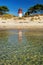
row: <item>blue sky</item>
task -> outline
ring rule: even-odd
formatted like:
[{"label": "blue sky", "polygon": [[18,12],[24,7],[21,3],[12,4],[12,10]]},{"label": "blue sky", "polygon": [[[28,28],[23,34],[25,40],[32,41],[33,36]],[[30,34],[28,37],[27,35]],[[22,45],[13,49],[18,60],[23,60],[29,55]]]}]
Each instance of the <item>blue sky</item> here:
[{"label": "blue sky", "polygon": [[36,4],[43,4],[43,0],[0,0],[0,6],[4,6],[3,5],[8,7],[10,9],[9,13],[14,15],[18,15],[18,13],[17,13],[19,8],[22,8],[23,12],[23,13],[27,11],[28,8]]}]

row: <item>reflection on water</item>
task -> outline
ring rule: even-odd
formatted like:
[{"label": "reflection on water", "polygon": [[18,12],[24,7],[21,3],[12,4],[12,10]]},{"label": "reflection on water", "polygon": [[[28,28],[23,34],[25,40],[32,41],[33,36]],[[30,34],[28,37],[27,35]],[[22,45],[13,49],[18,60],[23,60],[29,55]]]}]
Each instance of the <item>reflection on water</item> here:
[{"label": "reflection on water", "polygon": [[18,39],[20,43],[22,40],[22,31],[20,29],[18,33]]},{"label": "reflection on water", "polygon": [[[36,31],[22,30],[9,30],[7,31],[0,31],[0,65],[43,65],[43,31]],[[20,43],[22,44],[19,44]]]}]

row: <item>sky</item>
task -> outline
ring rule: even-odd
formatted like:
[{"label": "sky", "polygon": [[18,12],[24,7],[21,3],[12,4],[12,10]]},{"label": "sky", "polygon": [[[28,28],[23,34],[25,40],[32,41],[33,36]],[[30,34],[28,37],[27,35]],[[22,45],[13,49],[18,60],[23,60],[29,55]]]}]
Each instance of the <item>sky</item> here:
[{"label": "sky", "polygon": [[23,14],[30,8],[28,7],[30,7],[37,4],[43,4],[43,0],[0,0],[0,6],[7,6],[9,9],[10,10],[9,13],[17,16],[18,14],[18,9],[21,8],[22,8]]}]

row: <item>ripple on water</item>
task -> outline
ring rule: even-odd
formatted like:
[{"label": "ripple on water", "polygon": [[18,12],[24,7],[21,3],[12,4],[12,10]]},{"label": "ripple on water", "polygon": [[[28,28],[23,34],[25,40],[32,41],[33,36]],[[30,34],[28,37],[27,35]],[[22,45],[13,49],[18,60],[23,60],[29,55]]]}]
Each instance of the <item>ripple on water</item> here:
[{"label": "ripple on water", "polygon": [[17,39],[19,38],[18,32],[20,31],[16,30],[10,30],[8,31],[0,31],[0,65],[43,65],[43,32],[42,31],[40,32],[30,31],[26,30],[22,30],[22,39],[21,40]]}]

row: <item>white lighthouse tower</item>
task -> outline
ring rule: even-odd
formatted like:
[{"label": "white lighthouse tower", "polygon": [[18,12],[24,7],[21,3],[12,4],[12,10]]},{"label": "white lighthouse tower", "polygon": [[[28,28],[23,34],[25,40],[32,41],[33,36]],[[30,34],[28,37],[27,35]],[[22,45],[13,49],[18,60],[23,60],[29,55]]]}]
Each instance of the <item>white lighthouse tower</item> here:
[{"label": "white lighthouse tower", "polygon": [[21,7],[18,11],[19,18],[20,17],[22,17],[22,11]]}]

